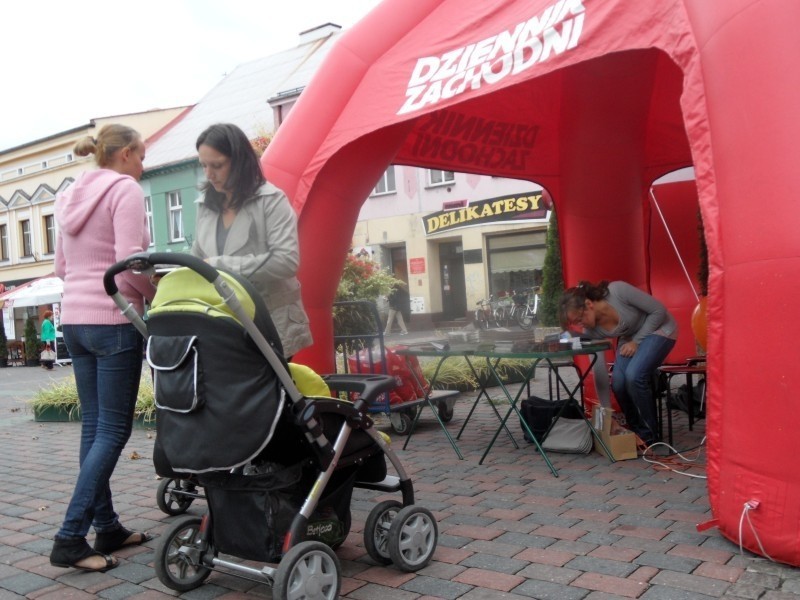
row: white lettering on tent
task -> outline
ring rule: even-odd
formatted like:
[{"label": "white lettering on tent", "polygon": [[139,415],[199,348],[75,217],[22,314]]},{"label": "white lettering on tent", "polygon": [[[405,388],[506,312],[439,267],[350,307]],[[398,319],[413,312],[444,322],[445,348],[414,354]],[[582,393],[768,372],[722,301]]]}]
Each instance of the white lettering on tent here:
[{"label": "white lettering on tent", "polygon": [[496,84],[509,75],[516,74],[576,47],[580,40],[585,16],[584,0],[559,0],[539,14],[513,28],[460,48],[447,51],[440,56],[426,56],[417,60],[408,83],[405,102],[396,114],[406,114],[464,93],[467,89],[476,90],[485,84]]}]

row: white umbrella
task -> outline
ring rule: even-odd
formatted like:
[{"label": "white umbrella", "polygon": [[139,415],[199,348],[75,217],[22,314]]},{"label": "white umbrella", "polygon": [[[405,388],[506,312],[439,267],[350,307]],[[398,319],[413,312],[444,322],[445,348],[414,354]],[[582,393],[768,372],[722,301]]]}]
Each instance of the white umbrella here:
[{"label": "white umbrella", "polygon": [[36,306],[61,302],[63,294],[63,282],[60,278],[53,276],[45,276],[22,285],[0,295],[0,306],[9,308],[18,307]]}]

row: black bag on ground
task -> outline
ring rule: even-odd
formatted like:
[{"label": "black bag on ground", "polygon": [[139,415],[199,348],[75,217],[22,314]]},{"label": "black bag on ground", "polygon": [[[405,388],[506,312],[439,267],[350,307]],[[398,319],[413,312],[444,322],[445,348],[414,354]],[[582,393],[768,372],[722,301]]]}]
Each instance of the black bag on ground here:
[{"label": "black bag on ground", "polygon": [[[550,400],[534,396],[521,400],[520,411],[536,439],[540,443],[553,420],[561,409],[567,404],[567,400]],[[560,418],[573,419],[582,419],[579,407],[572,401],[563,411]],[[527,432],[521,422],[521,426],[526,441],[532,442]]]},{"label": "black bag on ground", "polygon": [[[688,414],[689,399],[688,386],[683,384],[668,394],[668,406],[670,409],[679,410]],[[703,400],[705,392],[705,379],[701,378],[693,387],[693,416],[700,419],[703,415]]]}]

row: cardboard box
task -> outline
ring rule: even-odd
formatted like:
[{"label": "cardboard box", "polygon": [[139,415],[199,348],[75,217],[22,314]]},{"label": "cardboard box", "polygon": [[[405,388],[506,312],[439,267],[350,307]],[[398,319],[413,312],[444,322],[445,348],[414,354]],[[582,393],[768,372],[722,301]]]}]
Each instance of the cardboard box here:
[{"label": "cardboard box", "polygon": [[[613,456],[615,460],[622,460],[635,459],[638,457],[636,445],[636,438],[635,434],[627,430],[612,435],[613,413],[612,409],[595,405],[593,409],[592,420],[593,425],[600,435],[602,440]],[[594,439],[594,450],[606,457],[606,453],[595,437]]]}]

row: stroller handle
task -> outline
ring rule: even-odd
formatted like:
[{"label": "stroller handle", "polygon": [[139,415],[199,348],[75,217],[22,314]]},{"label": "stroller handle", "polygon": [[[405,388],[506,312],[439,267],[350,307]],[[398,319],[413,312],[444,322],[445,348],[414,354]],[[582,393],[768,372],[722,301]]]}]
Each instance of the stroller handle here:
[{"label": "stroller handle", "polygon": [[114,296],[118,291],[115,279],[116,275],[127,270],[146,271],[150,268],[160,264],[176,265],[187,267],[196,272],[209,282],[213,284],[219,275],[216,269],[201,259],[187,253],[144,252],[134,254],[120,261],[108,268],[104,275],[103,282],[106,293],[110,296]]}]

